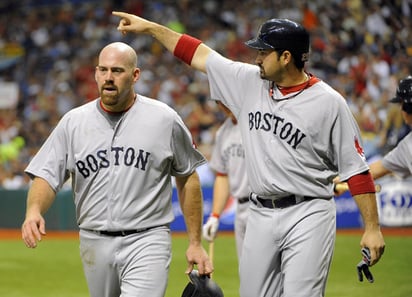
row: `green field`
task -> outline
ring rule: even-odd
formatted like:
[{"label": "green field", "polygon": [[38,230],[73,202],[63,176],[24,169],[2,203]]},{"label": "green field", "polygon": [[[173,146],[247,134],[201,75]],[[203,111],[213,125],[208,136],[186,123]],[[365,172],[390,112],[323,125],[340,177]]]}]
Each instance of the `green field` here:
[{"label": "green field", "polygon": [[[26,248],[20,239],[0,240],[0,296],[15,297],[88,297],[86,284],[84,279],[78,251],[78,241],[74,239],[63,239],[59,240],[50,238],[44,240],[37,249],[31,250]],[[358,282],[355,267],[360,260],[359,247],[360,235],[346,235],[340,234],[337,238],[336,249],[328,284],[326,296],[333,297],[412,297],[412,237],[390,236],[385,237],[387,247],[384,256],[379,264],[371,268],[376,283]],[[223,289],[226,297],[238,297],[238,287],[237,264],[234,241],[234,237],[230,234],[219,237],[215,243],[215,253],[214,257],[215,267],[214,279]],[[180,297],[183,289],[187,282],[187,278],[184,272],[186,268],[184,253],[187,242],[185,236],[173,236],[173,260],[171,266],[169,284],[166,297]]]}]

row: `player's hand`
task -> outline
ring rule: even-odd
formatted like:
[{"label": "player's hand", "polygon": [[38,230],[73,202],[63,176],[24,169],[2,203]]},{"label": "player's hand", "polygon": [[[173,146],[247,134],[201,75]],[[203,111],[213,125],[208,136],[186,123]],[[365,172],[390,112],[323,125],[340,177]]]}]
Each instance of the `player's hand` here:
[{"label": "player's hand", "polygon": [[186,257],[188,264],[188,266],[185,273],[188,274],[194,269],[194,265],[197,265],[197,271],[198,269],[200,275],[208,275],[212,274],[214,270],[213,265],[210,260],[207,253],[201,244],[190,244],[189,247],[186,252]]},{"label": "player's hand", "polygon": [[45,221],[43,217],[39,214],[38,215],[28,216],[26,218],[22,226],[22,238],[25,244],[28,248],[34,248],[36,247],[38,242],[42,240],[42,236],[46,235],[45,228]]},{"label": "player's hand", "polygon": [[335,196],[339,196],[343,194],[344,193],[349,190],[348,184],[345,182],[341,182],[339,176],[338,176],[333,179],[334,187],[334,194]]},{"label": "player's hand", "polygon": [[210,242],[214,240],[216,237],[219,225],[219,220],[218,218],[214,216],[210,216],[207,221],[203,226],[202,231],[203,238]]},{"label": "player's hand", "polygon": [[112,14],[121,18],[118,25],[117,30],[125,34],[129,32],[140,33],[149,33],[148,29],[152,23],[152,22],[132,14],[121,12],[113,11]]},{"label": "player's hand", "polygon": [[371,231],[365,230],[361,240],[361,247],[369,249],[370,255],[369,266],[372,266],[377,263],[383,254],[385,249],[385,243],[383,237],[383,236],[380,230],[375,230]]},{"label": "player's hand", "polygon": [[[335,196],[339,196],[345,193],[345,192],[349,191],[349,187],[347,182],[341,182],[339,177],[337,175],[337,177],[333,179],[334,187],[334,194]],[[379,193],[381,190],[381,185],[379,184],[375,184],[375,189],[376,193]]]}]

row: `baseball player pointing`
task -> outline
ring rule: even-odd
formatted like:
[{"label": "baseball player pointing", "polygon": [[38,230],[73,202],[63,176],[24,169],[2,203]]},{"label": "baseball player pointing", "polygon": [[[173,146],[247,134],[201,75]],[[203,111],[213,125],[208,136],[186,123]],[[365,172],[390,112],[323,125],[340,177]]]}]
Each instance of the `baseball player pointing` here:
[{"label": "baseball player pointing", "polygon": [[256,65],[231,61],[210,48],[196,38],[175,32],[166,27],[130,14],[114,12],[120,19],[118,30],[124,33],[129,32],[149,34],[155,38],[177,57],[194,68],[207,74],[211,90],[211,98],[219,98],[236,116],[242,137],[249,183],[251,189],[249,214],[240,265],[240,297],[285,296],[289,297],[306,296],[324,296],[326,283],[333,252],[336,232],[336,211],[333,197],[333,178],[339,175],[348,184],[362,215],[365,229],[360,244],[371,251],[371,265],[378,262],[384,251],[385,243],[379,226],[374,183],[364,156],[358,126],[344,98],[327,84],[303,69],[308,58],[310,45],[309,34],[300,24],[284,19],[272,19],[265,22],[260,28],[255,38],[245,44],[257,51]]},{"label": "baseball player pointing", "polygon": [[202,275],[212,273],[213,269],[207,254],[201,244],[201,231],[203,215],[200,183],[195,168],[205,162],[205,158],[193,146],[191,135],[178,114],[164,103],[135,94],[134,87],[140,76],[140,70],[137,66],[137,56],[131,46],[118,42],[107,45],[100,53],[95,75],[100,94],[100,98],[72,110],[65,114],[25,171],[34,179],[28,194],[26,216],[22,229],[22,236],[27,247],[34,248],[46,233],[43,215],[54,201],[56,193],[71,176],[78,224],[80,229],[80,252],[91,297],[164,296],[166,288],[171,257],[171,240],[169,224],[174,219],[171,205],[172,187],[172,176],[176,176],[176,185],[189,236],[189,246],[186,252],[189,273],[195,264]]}]

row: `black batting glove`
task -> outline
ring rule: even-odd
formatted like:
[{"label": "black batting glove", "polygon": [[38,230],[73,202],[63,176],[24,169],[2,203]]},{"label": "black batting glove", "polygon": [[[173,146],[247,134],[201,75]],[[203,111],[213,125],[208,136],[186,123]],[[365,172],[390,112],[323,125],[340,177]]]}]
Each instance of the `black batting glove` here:
[{"label": "black batting glove", "polygon": [[371,258],[369,249],[367,248],[362,248],[361,252],[363,257],[362,259],[357,266],[357,270],[358,276],[359,281],[362,282],[363,280],[363,275],[365,275],[366,279],[371,283],[375,282],[374,281],[374,279],[369,269],[370,263]]}]

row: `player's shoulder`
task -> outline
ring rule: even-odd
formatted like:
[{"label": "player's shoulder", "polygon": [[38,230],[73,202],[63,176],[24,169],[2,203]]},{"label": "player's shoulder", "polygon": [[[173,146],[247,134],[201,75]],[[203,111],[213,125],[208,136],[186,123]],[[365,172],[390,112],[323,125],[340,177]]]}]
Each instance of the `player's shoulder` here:
[{"label": "player's shoulder", "polygon": [[321,89],[324,93],[330,96],[342,97],[342,95],[328,83],[323,80],[319,80],[314,86]]},{"label": "player's shoulder", "polygon": [[309,88],[313,93],[314,91],[314,96],[319,100],[324,100],[326,104],[328,102],[329,104],[333,103],[338,104],[346,104],[346,100],[342,94],[340,93],[329,84],[323,80],[319,80],[318,82],[314,84],[311,88]]},{"label": "player's shoulder", "polygon": [[260,69],[258,65],[250,63],[240,61],[236,61],[228,58],[215,51],[213,51],[208,57],[206,61],[207,65],[207,66],[212,67],[225,67],[223,66],[241,69],[245,71],[251,71],[256,74],[258,74],[260,79]]},{"label": "player's shoulder", "polygon": [[151,98],[141,95],[137,95],[137,100],[136,98],[137,104],[138,104],[147,109],[149,110],[147,111],[153,110],[157,110],[158,112],[162,112],[166,114],[174,115],[178,113],[171,107],[165,103],[161,101]]},{"label": "player's shoulder", "polygon": [[399,142],[401,143],[410,147],[410,146],[412,143],[412,131],[411,131]]},{"label": "player's shoulder", "polygon": [[65,113],[62,117],[62,121],[71,119],[75,118],[79,118],[80,119],[85,118],[85,113],[89,118],[90,116],[90,112],[94,110],[97,111],[98,98],[94,100],[90,101],[83,104],[79,106],[73,108]]}]

